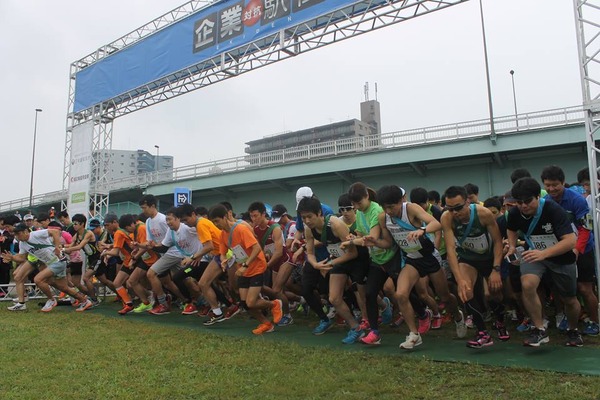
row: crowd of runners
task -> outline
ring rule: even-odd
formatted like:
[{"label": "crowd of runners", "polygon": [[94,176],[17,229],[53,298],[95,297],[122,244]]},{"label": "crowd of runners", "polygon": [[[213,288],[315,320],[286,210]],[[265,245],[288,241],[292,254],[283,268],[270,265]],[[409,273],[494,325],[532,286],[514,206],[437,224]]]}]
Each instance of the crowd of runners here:
[{"label": "crowd of runners", "polygon": [[81,312],[100,305],[96,281],[113,290],[122,304],[119,314],[148,313],[158,316],[177,311],[184,315],[200,315],[205,326],[222,323],[244,311],[258,324],[251,332],[259,336],[293,324],[293,311],[317,316],[308,329],[320,336],[336,324],[347,326],[347,334],[339,339],[345,344],[380,345],[382,338],[381,325],[406,326],[407,335],[399,348],[409,350],[424,343],[428,331],[442,328],[443,323],[453,324],[456,336],[464,339],[472,327],[475,333],[465,344],[476,350],[510,338],[507,320],[517,321],[524,345],[536,347],[549,342],[550,324],[563,333],[566,346],[583,346],[582,335],[599,335],[598,310],[589,174],[586,168],[577,174],[576,183],[569,185],[560,166],[547,166],[535,180],[526,169],[515,170],[510,177],[514,185],[506,194],[479,201],[477,185],[449,186],[441,195],[434,190],[386,185],[375,191],[359,181],[339,196],[336,210],[321,202],[309,187],[300,187],[296,194],[296,209],[290,212],[281,203],[272,207],[260,201],[251,203],[242,214],[235,215],[228,201],[206,208],[185,204],[159,213],[155,196],[145,195],[139,201],[142,214],[87,218],[81,214],[70,216],[65,212],[5,216],[0,219],[1,285],[14,281],[17,295],[8,309],[15,312],[28,310],[26,283],[31,280],[48,298],[40,311],[49,313],[58,303],[54,288]]}]

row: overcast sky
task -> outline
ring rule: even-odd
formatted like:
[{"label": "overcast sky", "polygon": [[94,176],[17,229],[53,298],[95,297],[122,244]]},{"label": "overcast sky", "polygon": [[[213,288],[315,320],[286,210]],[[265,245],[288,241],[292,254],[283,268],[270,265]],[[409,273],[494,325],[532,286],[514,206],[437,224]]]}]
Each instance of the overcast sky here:
[{"label": "overcast sky", "polygon": [[[384,132],[485,118],[488,114],[482,41],[478,2],[475,0],[322,48],[205,88],[117,119],[114,124],[113,149],[142,149],[154,152],[154,145],[159,145],[161,155],[174,155],[176,167],[243,155],[245,142],[288,130],[297,130],[352,118],[360,118],[359,103],[364,100],[363,85],[368,81],[374,98],[374,83],[377,82]],[[70,63],[182,4],[182,0],[53,0],[0,0],[0,76],[2,86],[0,129],[3,149],[1,202],[29,195],[35,108],[43,109],[38,120],[34,195],[61,189]],[[496,116],[514,113],[510,69],[514,70],[519,113],[581,104],[581,98],[574,19],[571,0],[483,0],[484,5],[494,110]]]}]

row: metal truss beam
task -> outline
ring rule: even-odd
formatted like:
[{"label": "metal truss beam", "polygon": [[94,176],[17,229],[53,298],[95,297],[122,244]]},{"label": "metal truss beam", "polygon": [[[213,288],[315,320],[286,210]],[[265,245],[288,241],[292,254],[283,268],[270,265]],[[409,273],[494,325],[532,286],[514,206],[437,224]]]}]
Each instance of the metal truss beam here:
[{"label": "metal truss beam", "polygon": [[[276,33],[187,68],[168,76],[137,88],[127,93],[109,100],[103,104],[103,109],[109,110],[116,118],[186,93],[306,52],[388,26],[468,1],[469,0],[400,0],[383,3],[370,0],[365,0]],[[94,113],[89,108],[70,117],[80,123],[93,118]],[[72,69],[78,70],[84,68],[81,60],[73,64]],[[71,113],[75,99],[71,98],[69,102]],[[94,61],[93,56],[88,62]]]},{"label": "metal truss beam", "polygon": [[[595,241],[596,275],[600,288],[600,270],[599,266],[600,246],[600,206],[598,170],[598,157],[600,150],[596,145],[599,136],[600,126],[599,122],[600,116],[600,0],[573,0],[575,16],[579,61],[585,118],[585,125],[591,195],[593,199],[592,203],[594,210],[590,210],[593,221],[593,232]],[[600,306],[598,312],[600,318]]]}]

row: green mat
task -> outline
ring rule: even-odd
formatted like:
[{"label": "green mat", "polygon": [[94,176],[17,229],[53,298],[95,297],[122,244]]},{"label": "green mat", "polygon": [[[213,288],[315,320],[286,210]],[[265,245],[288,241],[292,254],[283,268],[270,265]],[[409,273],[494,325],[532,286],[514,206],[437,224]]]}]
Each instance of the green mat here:
[{"label": "green mat", "polygon": [[[369,346],[361,344],[345,345],[341,343],[348,329],[342,326],[335,326],[324,335],[315,336],[310,333],[317,322],[315,317],[298,317],[293,325],[285,327],[277,327],[275,332],[259,336],[253,335],[251,331],[258,324],[244,315],[239,315],[229,320],[207,327],[202,325],[203,318],[193,315],[185,316],[174,310],[171,314],[157,316],[149,314],[130,314],[123,316],[117,314],[120,305],[105,303],[89,312],[136,322],[168,325],[196,330],[201,333],[206,333],[253,339],[295,343],[306,346],[321,346],[340,351],[352,351],[402,357],[423,358],[436,361],[468,363],[505,367],[517,367],[587,375],[600,375],[600,338],[584,337],[585,345],[580,348],[564,347],[564,336],[554,329],[550,330],[550,343],[538,348],[525,347],[521,344],[525,334],[512,330],[509,342],[502,342],[496,339],[494,345],[480,349],[472,349],[465,347],[466,339],[456,339],[452,323],[445,325],[440,331],[431,331],[423,336],[423,344],[410,352],[398,348],[408,331],[405,325],[398,329],[382,327],[382,343],[378,346]],[[470,329],[468,335],[474,335],[474,331]]]}]

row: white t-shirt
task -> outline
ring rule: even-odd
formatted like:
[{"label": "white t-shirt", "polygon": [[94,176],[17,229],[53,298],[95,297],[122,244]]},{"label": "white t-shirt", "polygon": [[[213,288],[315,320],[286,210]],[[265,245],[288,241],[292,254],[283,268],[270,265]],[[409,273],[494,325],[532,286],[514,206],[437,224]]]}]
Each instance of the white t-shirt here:
[{"label": "white t-shirt", "polygon": [[53,239],[46,228],[45,230],[40,230],[31,232],[28,241],[19,241],[19,254],[26,254],[28,253],[36,257],[45,264],[48,265],[52,264],[58,261],[58,257],[54,253],[55,248]]},{"label": "white t-shirt", "polygon": [[167,224],[165,215],[159,212],[156,216],[152,218],[148,218],[146,221],[146,228],[147,240],[152,241],[156,243],[161,243],[165,237],[169,229]]},{"label": "white t-shirt", "polygon": [[176,231],[169,229],[161,244],[170,248],[165,254],[171,256],[181,258],[188,257],[198,252],[203,247],[199,240],[195,229],[181,223],[179,229]]}]

